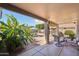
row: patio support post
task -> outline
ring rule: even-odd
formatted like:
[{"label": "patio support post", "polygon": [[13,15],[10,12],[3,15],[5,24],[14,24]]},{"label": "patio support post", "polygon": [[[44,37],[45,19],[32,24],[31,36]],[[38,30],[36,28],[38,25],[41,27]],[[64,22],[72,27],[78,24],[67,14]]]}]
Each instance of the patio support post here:
[{"label": "patio support post", "polygon": [[57,25],[57,36],[59,33],[59,25]]},{"label": "patio support post", "polygon": [[46,43],[49,44],[49,31],[50,33],[49,29],[50,31],[49,26],[49,22],[47,22],[49,21],[45,22],[45,35]]},{"label": "patio support post", "polygon": [[[76,30],[77,36],[76,34],[77,37],[76,39],[78,44],[79,40],[79,18],[77,18],[77,21]],[[78,15],[79,17],[79,14]]]},{"label": "patio support post", "polygon": [[76,17],[77,15],[76,19],[77,23],[76,21],[76,42],[79,47],[79,9],[75,10],[77,11],[76,14],[77,14]]}]

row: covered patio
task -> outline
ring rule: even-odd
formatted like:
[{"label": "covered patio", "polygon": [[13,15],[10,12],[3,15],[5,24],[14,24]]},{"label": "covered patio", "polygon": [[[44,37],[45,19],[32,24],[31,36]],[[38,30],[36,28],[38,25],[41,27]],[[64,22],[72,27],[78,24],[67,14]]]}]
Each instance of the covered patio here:
[{"label": "covered patio", "polygon": [[[59,4],[55,3],[49,3],[51,4],[47,3],[17,3],[19,4],[15,3],[11,3],[13,4],[0,4],[1,7],[15,12],[21,13],[21,14],[36,18],[36,19],[44,21],[45,22],[44,26],[45,24],[44,28],[45,26],[45,36],[46,44],[38,46],[33,47],[27,50],[27,51],[25,50],[21,53],[17,55],[26,56],[78,56],[79,54],[78,48],[79,46],[78,47],[79,35],[79,4],[66,4],[62,3],[64,4],[58,3]],[[73,28],[74,25],[74,29],[76,30],[74,30],[76,34],[75,35],[76,39],[75,37],[75,41],[71,42],[67,41],[69,42],[63,42],[62,45],[63,45],[62,47],[56,46],[56,44],[58,41],[56,42],[54,41],[58,39],[54,38],[53,38],[52,43],[51,40],[52,38],[50,37],[55,37],[53,35],[52,29],[55,29],[55,33],[54,34],[59,37],[59,31],[63,32],[62,31],[64,30],[61,29],[61,24],[62,25],[64,24],[68,24],[69,25],[65,25],[64,26],[64,27],[62,26],[64,28],[66,28],[66,27],[67,26],[67,28]],[[73,43],[76,41],[78,43]]]}]

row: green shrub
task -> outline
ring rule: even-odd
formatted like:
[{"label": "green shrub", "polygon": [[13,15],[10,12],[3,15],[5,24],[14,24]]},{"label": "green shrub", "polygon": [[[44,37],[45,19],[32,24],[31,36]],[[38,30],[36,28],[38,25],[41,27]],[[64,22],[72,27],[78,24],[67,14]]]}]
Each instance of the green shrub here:
[{"label": "green shrub", "polygon": [[69,36],[69,37],[73,42],[73,40],[75,37],[75,33],[71,30],[66,30],[64,34]]},{"label": "green shrub", "polygon": [[44,24],[36,24],[36,28],[40,30],[40,29],[44,29]]}]

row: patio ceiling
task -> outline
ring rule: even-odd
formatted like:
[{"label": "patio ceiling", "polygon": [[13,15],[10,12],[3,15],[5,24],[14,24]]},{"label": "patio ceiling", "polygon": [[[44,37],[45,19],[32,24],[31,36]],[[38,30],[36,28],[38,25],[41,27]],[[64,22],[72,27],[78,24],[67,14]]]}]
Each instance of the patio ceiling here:
[{"label": "patio ceiling", "polygon": [[57,23],[57,24],[62,23],[68,23],[74,21],[74,18],[75,20],[78,12],[77,10],[79,9],[79,4],[63,4],[65,3],[61,4],[52,4],[54,3],[48,4],[46,4],[42,3],[44,4],[40,3],[35,3],[37,4],[33,3],[23,3],[19,4],[12,4],[18,7],[28,11],[34,14],[39,15],[39,16],[51,21]]},{"label": "patio ceiling", "polygon": [[47,20],[57,24],[64,23],[70,23],[76,21],[79,8],[79,4],[72,4],[64,3],[66,4],[62,3],[64,4],[58,3],[12,3],[14,4],[10,4],[17,7],[21,9],[29,12],[33,14],[43,18],[43,20]]}]

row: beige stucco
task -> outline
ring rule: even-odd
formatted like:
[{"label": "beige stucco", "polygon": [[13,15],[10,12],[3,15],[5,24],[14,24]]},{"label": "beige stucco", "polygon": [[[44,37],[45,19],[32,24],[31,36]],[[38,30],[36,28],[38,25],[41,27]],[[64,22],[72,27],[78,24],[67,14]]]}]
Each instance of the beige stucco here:
[{"label": "beige stucco", "polygon": [[71,30],[76,34],[77,27],[76,29],[77,24],[75,23],[76,24],[72,23],[69,23],[65,24],[59,24],[59,31],[62,31],[60,32],[65,33],[66,30]]}]

